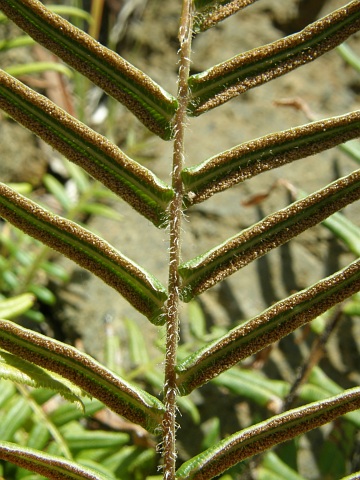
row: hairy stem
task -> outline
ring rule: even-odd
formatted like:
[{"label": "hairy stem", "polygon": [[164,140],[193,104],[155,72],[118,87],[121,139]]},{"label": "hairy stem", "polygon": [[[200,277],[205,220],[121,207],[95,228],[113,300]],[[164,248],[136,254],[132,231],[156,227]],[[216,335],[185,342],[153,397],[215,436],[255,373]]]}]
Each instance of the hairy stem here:
[{"label": "hairy stem", "polygon": [[181,246],[180,242],[182,213],[183,185],[181,176],[184,160],[184,141],[189,94],[188,89],[188,81],[190,68],[193,10],[193,0],[183,0],[182,12],[179,30],[180,54],[178,85],[178,108],[174,120],[174,143],[172,177],[172,185],[175,195],[170,205],[170,245],[169,268],[169,293],[166,311],[166,320],[167,326],[165,372],[164,399],[166,410],[163,421],[164,463],[164,480],[175,480],[176,452],[176,402],[177,390],[175,365],[176,367],[179,324],[179,310],[181,278],[178,271],[181,258]]}]

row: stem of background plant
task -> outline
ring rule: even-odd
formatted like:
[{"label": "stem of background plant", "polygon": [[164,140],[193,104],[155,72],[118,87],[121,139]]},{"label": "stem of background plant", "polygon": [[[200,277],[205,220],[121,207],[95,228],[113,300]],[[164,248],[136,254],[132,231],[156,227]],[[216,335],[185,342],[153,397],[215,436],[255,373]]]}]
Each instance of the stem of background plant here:
[{"label": "stem of background plant", "polygon": [[169,281],[169,293],[166,308],[167,325],[164,394],[164,401],[166,408],[162,425],[163,439],[164,473],[164,480],[175,480],[176,460],[176,414],[177,396],[176,375],[175,371],[179,333],[180,277],[178,271],[181,254],[181,229],[183,189],[181,176],[184,160],[184,140],[186,124],[188,99],[188,80],[190,68],[190,61],[192,34],[193,0],[183,0],[182,12],[179,30],[180,53],[180,61],[178,83],[178,107],[173,124],[174,132],[174,142],[172,180],[172,184],[175,194],[170,206],[169,226],[170,230]]}]

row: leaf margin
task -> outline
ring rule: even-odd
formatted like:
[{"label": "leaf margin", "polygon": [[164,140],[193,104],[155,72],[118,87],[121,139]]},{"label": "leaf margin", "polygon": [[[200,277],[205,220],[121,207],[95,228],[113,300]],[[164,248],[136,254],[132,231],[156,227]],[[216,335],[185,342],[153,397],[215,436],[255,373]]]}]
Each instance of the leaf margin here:
[{"label": "leaf margin", "polygon": [[84,479],[91,480],[115,480],[96,471],[77,463],[58,456],[52,455],[27,447],[21,446],[10,442],[0,441],[0,459],[13,463],[21,467],[40,474],[50,478],[61,480],[80,480]]},{"label": "leaf margin", "polygon": [[13,322],[0,319],[0,347],[6,351],[43,368],[52,371],[74,383],[88,394],[98,399],[115,412],[142,426],[150,432],[156,431],[161,423],[164,410],[164,406],[162,402],[142,389],[124,380],[95,360],[90,356],[69,345],[17,325]]},{"label": "leaf margin", "polygon": [[299,327],[307,323],[336,304],[344,300],[360,289],[360,259],[350,263],[347,267],[276,303],[256,316],[236,327],[218,339],[207,344],[186,358],[176,367],[177,375],[177,384],[180,395],[187,395],[194,389],[206,383],[245,358],[287,335]]},{"label": "leaf margin", "polygon": [[331,117],[263,136],[238,145],[216,155],[194,166],[185,168],[182,172],[182,177],[185,187],[184,203],[189,207],[194,204],[202,202],[206,200],[216,193],[221,192],[237,184],[262,173],[295,161],[321,152],[360,136],[360,109],[339,116]]},{"label": "leaf margin", "polygon": [[[360,28],[360,10],[358,1],[354,0],[345,6],[336,10],[319,20],[309,25],[299,32],[266,45],[238,55],[189,78],[189,85],[192,95],[188,108],[191,116],[197,116],[222,104],[248,90],[285,74],[301,66],[314,60],[343,42]],[[199,93],[203,91],[203,96]]]},{"label": "leaf margin", "polygon": [[[270,448],[270,447],[325,424],[350,411],[360,408],[360,387],[355,387],[335,396],[297,408],[275,416],[269,419],[247,428],[230,436],[184,463],[177,471],[177,480],[207,480],[225,471],[232,466],[247,458]],[[300,425],[303,420],[304,425]]]},{"label": "leaf margin", "polygon": [[68,257],[84,268],[92,272],[116,290],[153,323],[157,325],[162,324],[164,320],[162,313],[164,303],[167,297],[166,289],[157,279],[118,251],[107,242],[79,225],[67,219],[54,214],[44,209],[34,202],[16,192],[5,184],[0,183],[0,215],[21,230]]},{"label": "leaf margin", "polygon": [[136,210],[159,227],[166,227],[167,207],[174,194],[173,189],[160,180],[153,172],[133,160],[123,153],[118,147],[101,135],[70,115],[44,96],[39,94],[2,70],[0,70],[0,107],[16,121],[33,132],[77,165],[81,166],[84,170],[102,183],[132,206]]},{"label": "leaf margin", "polygon": [[38,0],[0,0],[0,9],[25,32],[46,48],[50,50],[109,94],[122,103],[148,128],[165,140],[171,139],[172,133],[171,120],[177,108],[177,100],[145,74],[125,60],[113,51],[103,46],[87,34],[73,25],[63,18],[49,10]]},{"label": "leaf margin", "polygon": [[179,272],[182,279],[182,299],[187,302],[245,266],[252,261],[264,255],[274,248],[285,243],[309,228],[323,221],[335,212],[360,198],[360,169],[335,181],[323,188],[293,203],[288,206],[269,215],[257,223],[228,239],[204,253],[180,265]]}]

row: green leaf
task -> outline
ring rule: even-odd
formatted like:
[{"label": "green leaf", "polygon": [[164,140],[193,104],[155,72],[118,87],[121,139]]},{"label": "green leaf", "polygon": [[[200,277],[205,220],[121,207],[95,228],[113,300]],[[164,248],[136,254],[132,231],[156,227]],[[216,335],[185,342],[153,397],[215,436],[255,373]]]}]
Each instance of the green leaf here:
[{"label": "green leaf", "polygon": [[298,127],[271,134],[236,146],[192,167],[185,168],[181,173],[185,188],[185,203],[189,205],[202,202],[213,195],[259,174],[328,149],[356,137],[360,136],[360,110],[340,116],[329,118]]},{"label": "green leaf", "polygon": [[350,46],[344,43],[344,44],[337,46],[337,50],[343,59],[353,68],[359,73],[360,73],[360,57],[357,55],[355,53]]},{"label": "green leaf", "polygon": [[110,219],[119,221],[124,217],[112,207],[110,206],[98,203],[80,203],[77,207],[78,210],[87,214],[101,216],[105,218],[110,218]]},{"label": "green leaf", "polygon": [[269,44],[238,55],[199,74],[193,75],[189,78],[189,86],[191,90],[191,98],[188,109],[191,115],[199,115],[224,103],[234,97],[248,90],[287,73],[301,66],[314,60],[343,42],[360,28],[360,13],[359,2],[356,0],[308,26],[300,32]]},{"label": "green leaf", "polygon": [[256,224],[227,240],[213,249],[179,266],[179,272],[183,280],[182,285],[182,297],[184,301],[188,301],[246,265],[299,234],[322,221],[338,210],[360,198],[360,169],[338,180],[318,191],[265,218]]},{"label": "green leaf", "polygon": [[143,447],[134,445],[125,447],[124,447],[118,452],[104,460],[103,465],[115,472],[118,479],[129,480],[147,478],[146,473],[154,469],[156,462],[156,454],[154,449],[148,448],[144,449]]},{"label": "green leaf", "polygon": [[204,431],[204,437],[201,443],[201,449],[204,450],[212,446],[221,439],[221,423],[219,417],[213,417],[208,420],[201,426]]},{"label": "green leaf", "polygon": [[116,480],[114,478],[113,472],[110,469],[106,468],[103,464],[96,461],[92,461],[91,459],[86,458],[82,458],[80,462],[82,466],[90,469],[97,472],[97,473],[102,475],[103,477],[112,479]]},{"label": "green leaf", "polygon": [[48,288],[44,286],[40,285],[31,284],[28,288],[29,292],[33,293],[39,301],[47,305],[55,305],[56,301],[56,297],[52,291]]},{"label": "green leaf", "polygon": [[269,480],[268,471],[272,475],[271,478],[278,480],[306,480],[306,479],[293,470],[276,455],[272,452],[268,452],[266,455],[258,472],[258,480]]},{"label": "green leaf", "polygon": [[29,320],[33,322],[40,323],[45,321],[45,317],[44,316],[40,311],[30,310],[26,312],[25,315]]},{"label": "green leaf", "polygon": [[0,390],[0,408],[5,408],[6,405],[9,400],[14,397],[15,393],[15,387],[12,382],[3,380],[0,380],[1,387]]},{"label": "green leaf", "polygon": [[28,441],[26,447],[33,448],[39,450],[45,450],[50,438],[50,434],[48,428],[42,423],[40,422],[35,424],[29,433]]},{"label": "green leaf", "polygon": [[234,434],[193,458],[183,464],[177,472],[176,476],[178,480],[212,479],[232,466],[279,443],[286,441],[315,428],[330,422],[339,416],[356,409],[360,408],[360,388],[355,388],[346,390],[341,394],[322,401],[312,403],[276,416]]},{"label": "green leaf", "polygon": [[262,373],[252,369],[248,370],[236,368],[225,372],[221,375],[212,381],[219,386],[225,387],[232,393],[249,399],[253,402],[261,406],[265,407],[274,412],[278,412],[282,405],[282,401],[289,392],[290,387],[287,382],[279,380],[268,380]]},{"label": "green leaf", "polygon": [[[66,403],[67,404],[62,404],[55,410],[49,414],[49,418],[51,422],[58,427],[60,427],[72,421],[80,420],[83,416],[82,412],[72,404]],[[84,398],[83,402],[86,416],[91,416],[104,408],[103,403],[93,398],[90,401],[88,398]],[[36,390],[31,393],[37,399],[37,393],[40,391]]]},{"label": "green leaf", "polygon": [[7,441],[11,441],[15,440],[16,432],[28,421],[32,414],[32,411],[30,407],[27,403],[24,398],[15,397],[15,398],[11,406],[3,417],[0,426],[0,439]]},{"label": "green leaf", "polygon": [[[346,245],[348,249],[356,255],[360,257],[360,228],[347,218],[341,213],[338,212],[325,219],[322,223],[325,227],[333,233],[335,237],[342,241]],[[306,197],[306,193],[298,189],[296,196],[297,200]]]},{"label": "green leaf", "polygon": [[33,306],[35,299],[34,295],[29,293],[25,293],[17,296],[6,299],[0,300],[0,318],[4,318],[9,319],[20,315],[24,313]]},{"label": "green leaf", "polygon": [[90,13],[80,8],[74,7],[76,6],[66,5],[55,5],[57,4],[50,5],[48,3],[47,8],[52,11],[52,12],[62,16],[68,16],[70,17],[85,20],[90,26],[93,22],[93,19]]},{"label": "green leaf", "polygon": [[140,327],[133,321],[125,317],[124,322],[124,327],[126,331],[127,341],[127,349],[132,365],[141,366],[145,367],[150,361],[147,344],[147,340],[144,336]]},{"label": "green leaf", "polygon": [[360,228],[348,219],[341,213],[335,213],[322,222],[331,232],[347,246],[349,250],[355,254],[355,255],[360,256]]},{"label": "green leaf", "polygon": [[[69,177],[75,182],[76,186],[80,193],[84,193],[89,191],[92,186],[92,188],[95,186],[90,184],[90,180],[87,174],[82,168],[75,164],[70,162],[64,161],[64,166],[68,173]],[[101,190],[106,191],[110,197],[113,194],[106,189],[105,189],[101,187]]]},{"label": "green leaf", "polygon": [[0,107],[21,124],[30,130],[52,146],[77,165],[81,167],[126,201],[140,213],[150,220],[157,226],[165,226],[167,214],[167,207],[173,195],[173,189],[165,184],[149,170],[128,157],[115,145],[58,107],[52,102],[43,96],[37,93],[6,73],[0,70]]},{"label": "green leaf", "polygon": [[227,370],[243,359],[284,337],[302,325],[312,320],[322,313],[359,290],[360,286],[360,260],[357,260],[344,269],[316,283],[312,286],[289,297],[275,304],[257,316],[235,328],[219,339],[206,345],[201,349],[191,355],[177,366],[178,377],[177,382],[180,394],[185,395]]},{"label": "green leaf", "polygon": [[[93,19],[90,13],[80,8],[75,7],[70,5],[65,5],[47,4],[47,8],[58,15],[67,16],[79,19],[85,20],[89,25],[93,23]],[[4,23],[8,22],[8,18],[4,14],[0,13],[0,22]],[[32,44],[35,43],[31,38],[27,37]]]},{"label": "green leaf", "polygon": [[360,318],[360,295],[354,295],[350,301],[346,303],[346,304],[343,309],[343,313],[350,316],[359,316]]},{"label": "green leaf", "polygon": [[38,0],[0,0],[0,9],[24,31],[46,48],[54,53],[105,91],[132,111],[146,127],[164,139],[169,139],[172,133],[171,120],[177,108],[177,100],[166,92],[146,75],[114,52],[100,44],[91,37],[62,18],[46,9]]},{"label": "green leaf", "polygon": [[34,43],[33,39],[32,39],[26,35],[22,36],[16,37],[15,38],[11,38],[3,40],[0,41],[0,51],[2,52],[15,48],[33,45]]},{"label": "green leaf", "polygon": [[4,184],[0,184],[0,215],[22,230],[45,244],[69,257],[83,267],[92,272],[123,295],[135,308],[156,324],[163,322],[162,311],[163,305],[167,297],[165,289],[157,279],[116,250],[109,244],[86,229],[69,220],[50,213],[28,199],[18,194]]},{"label": "green leaf", "polygon": [[7,461],[34,472],[36,472],[50,479],[63,480],[113,480],[105,476],[94,470],[84,467],[77,463],[67,460],[62,457],[55,456],[33,449],[19,446],[16,444],[0,441],[0,459]]},{"label": "green leaf", "polygon": [[36,388],[47,388],[58,393],[68,400],[75,403],[82,408],[81,397],[85,395],[85,392],[71,382],[68,381],[55,373],[51,373],[45,369],[35,365],[21,358],[4,351],[0,348],[0,377],[22,385],[27,385]]},{"label": "green leaf", "polygon": [[70,210],[73,205],[73,202],[69,196],[66,190],[64,185],[56,178],[52,175],[46,174],[42,177],[42,181],[46,188],[56,199],[60,204],[62,208],[66,211]]},{"label": "green leaf", "polygon": [[129,436],[127,433],[102,431],[85,431],[74,432],[72,430],[64,434],[68,446],[71,451],[80,451],[90,449],[108,449],[116,447],[117,449],[129,442]]},{"label": "green leaf", "polygon": [[[42,407],[35,399],[32,390],[31,394],[22,384],[18,384],[17,389],[30,407],[32,411],[31,419],[28,420],[32,422],[38,422],[42,427],[46,428],[46,434],[43,433],[41,442],[45,441],[45,445],[38,447],[39,442],[37,438],[34,438],[34,428],[28,437],[27,446],[33,448],[37,448],[43,450],[44,446],[48,444],[48,439],[50,435],[54,440],[59,451],[65,458],[72,460],[72,455],[63,437],[58,429],[51,421]],[[84,406],[82,403],[78,402],[83,409]],[[37,432],[41,435],[41,430]],[[49,445],[54,445],[54,442]],[[36,431],[36,423],[35,425],[35,429]],[[6,439],[2,437],[1,438]]]},{"label": "green leaf", "polygon": [[157,399],[141,389],[125,381],[87,355],[68,345],[16,325],[10,321],[0,320],[0,347],[16,356],[54,372],[69,380],[89,394],[101,401],[115,412],[142,426],[152,432],[157,429],[162,420],[164,405]]},{"label": "green leaf", "polygon": [[342,478],[341,480],[358,480],[360,477],[360,470],[358,471],[353,473],[347,476]]},{"label": "green leaf", "polygon": [[7,183],[10,188],[12,188],[19,193],[24,195],[29,194],[33,191],[33,186],[29,183],[24,182],[18,183],[20,182],[15,183],[9,182]]},{"label": "green leaf", "polygon": [[[64,267],[56,263],[55,263],[47,261],[42,263],[41,264],[41,269],[45,271],[49,276],[59,280],[65,283],[69,281],[70,279],[70,275]],[[5,316],[1,316],[0,314],[0,318],[8,318]]]},{"label": "green leaf", "polygon": [[196,14],[194,24],[194,31],[197,32],[204,31],[216,25],[223,20],[258,0],[195,0],[194,2],[196,9]]},{"label": "green leaf", "polygon": [[[329,478],[340,479],[348,470],[348,466],[349,464],[347,459],[351,457],[354,446],[356,442],[355,437],[353,442],[349,439],[349,433],[347,434],[343,428],[341,434],[334,425],[328,439],[325,440],[319,453],[316,457],[316,462],[318,470],[321,474],[321,478]],[[341,444],[344,440],[344,448],[339,448],[339,441]],[[353,446],[349,446],[352,442]]]},{"label": "green leaf", "polygon": [[205,314],[202,308],[197,301],[193,300],[195,301],[190,301],[188,309],[189,323],[189,329],[193,337],[198,340],[202,340],[205,338],[207,333],[206,328],[206,319]]},{"label": "green leaf", "polygon": [[[331,395],[335,395],[340,393],[344,390],[326,375],[319,367],[314,367],[311,372],[307,383],[300,388],[299,397],[305,402],[321,400]],[[356,428],[360,428],[360,411],[356,411],[346,414],[344,418],[355,425]]]},{"label": "green leaf", "polygon": [[38,62],[34,63],[30,62],[23,65],[15,65],[7,67],[5,70],[8,74],[17,77],[28,75],[41,73],[49,71],[53,71],[66,76],[71,79],[72,75],[72,72],[69,68],[62,64],[57,62]]},{"label": "green leaf", "polygon": [[350,141],[350,142],[338,146],[338,148],[348,155],[351,158],[359,164],[360,164],[360,143],[357,141]]}]

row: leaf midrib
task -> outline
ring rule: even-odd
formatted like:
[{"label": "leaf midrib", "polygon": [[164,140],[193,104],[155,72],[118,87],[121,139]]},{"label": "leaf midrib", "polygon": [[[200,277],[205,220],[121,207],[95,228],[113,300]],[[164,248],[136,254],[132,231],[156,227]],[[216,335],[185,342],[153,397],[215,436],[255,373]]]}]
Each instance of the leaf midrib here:
[{"label": "leaf midrib", "polygon": [[[136,94],[138,99],[145,109],[150,108],[157,117],[161,113],[168,122],[172,119],[174,112],[169,112],[164,106],[165,102],[164,100],[160,103],[159,99],[153,100],[152,97],[144,95],[143,90],[137,83],[132,83],[132,87],[133,91],[129,89],[121,75],[116,75],[117,71],[109,65],[109,68],[106,61],[104,64],[95,55],[91,57],[91,63],[86,57],[91,55],[81,44],[60,34],[54,29],[47,25],[36,13],[22,5],[17,4],[16,8],[37,30],[42,32],[47,36],[60,43],[67,52],[83,61],[92,68],[95,63],[95,69],[101,76],[105,76],[116,85],[121,88],[132,96]],[[175,99],[169,98],[169,106],[174,103]],[[121,60],[127,63],[126,60]],[[130,66],[135,69],[136,67]]]},{"label": "leaf midrib", "polygon": [[[303,147],[308,147],[319,140],[323,141],[336,136],[337,134],[345,132],[350,129],[360,128],[360,120],[357,125],[353,123],[332,127],[330,126],[327,131],[309,132],[305,137],[299,136],[291,140],[285,140],[279,145],[270,145],[250,153],[241,154],[221,164],[215,164],[207,170],[206,166],[212,162],[215,162],[219,155],[213,157],[196,166],[184,170],[184,181],[187,191],[192,191],[197,192],[196,187],[199,185],[205,189],[211,183],[216,181],[216,178],[223,178],[223,176],[230,176],[240,170],[242,166],[250,167],[256,161],[265,161],[278,155],[284,155],[290,150]],[[237,148],[246,147],[247,144],[241,144],[228,151],[230,155]],[[205,168],[205,172],[200,171]]]},{"label": "leaf midrib", "polygon": [[[3,86],[0,86],[0,90],[6,91],[5,95],[11,103],[18,106],[18,108],[25,112],[37,122],[41,123],[49,130],[51,130],[63,140],[67,145],[71,146],[83,155],[89,157],[89,151],[87,148],[91,150],[91,158],[93,158],[96,164],[102,167],[128,185],[133,190],[135,185],[138,192],[149,197],[157,208],[160,204],[164,213],[168,205],[167,201],[162,199],[160,193],[167,194],[171,191],[170,187],[161,184],[150,170],[147,170],[154,182],[159,186],[159,190],[147,182],[145,190],[143,185],[136,176],[132,174],[108,155],[102,151],[94,144],[87,141],[76,133],[70,127],[65,127],[54,119],[45,111],[22,97],[17,95]],[[119,150],[123,158],[127,156]],[[36,109],[36,115],[31,111]],[[121,175],[116,170],[121,170]],[[140,164],[139,168],[144,168]],[[133,160],[129,159],[129,161],[134,162]]]},{"label": "leaf midrib", "polygon": [[[93,246],[90,243],[86,244],[76,237],[52,224],[50,229],[44,221],[39,220],[34,216],[20,208],[18,208],[4,198],[0,201],[7,206],[6,207],[38,229],[44,231],[51,236],[56,238],[63,242],[67,245],[74,248],[81,253],[84,253],[88,255],[95,261],[114,273],[120,278],[125,278],[124,282],[127,284],[133,285],[137,292],[143,292],[145,287],[148,296],[160,307],[162,306],[161,296],[167,293],[164,290],[156,288],[156,291],[152,281],[152,290],[145,281],[141,280],[137,277],[132,276],[127,272],[125,268],[107,259],[105,253],[100,252]],[[124,257],[125,260],[131,262]]]},{"label": "leaf midrib", "polygon": [[[192,99],[196,103],[196,99],[200,97],[199,101],[201,102],[202,97],[206,97],[208,91],[212,96],[218,92],[224,89],[224,78],[226,83],[232,85],[234,81],[240,82],[250,73],[252,78],[270,66],[277,66],[279,62],[289,60],[296,55],[307,49],[311,49],[328,37],[330,37],[339,30],[345,28],[347,24],[352,23],[360,16],[360,12],[347,17],[340,22],[323,30],[306,41],[286,49],[276,54],[271,55],[270,58],[262,58],[251,63],[246,66],[238,66],[232,74],[224,75],[217,78],[207,80],[203,78],[210,74],[213,69],[219,67],[228,63],[231,59],[207,70],[199,74],[193,75],[189,80],[190,87],[193,94]],[[239,55],[246,57],[251,53],[261,50],[264,46]],[[299,36],[299,32],[290,36],[284,38],[288,39]],[[283,42],[284,39],[282,39],[268,45],[274,45],[279,42]],[[255,69],[257,64],[259,68]]]}]

